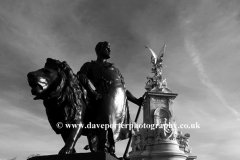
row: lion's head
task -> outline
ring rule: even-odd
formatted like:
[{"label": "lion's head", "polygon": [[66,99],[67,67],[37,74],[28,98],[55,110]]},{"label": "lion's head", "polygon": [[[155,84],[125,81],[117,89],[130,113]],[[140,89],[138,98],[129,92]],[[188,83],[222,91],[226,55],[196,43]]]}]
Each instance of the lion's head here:
[{"label": "lion's head", "polygon": [[28,76],[27,74],[29,84],[32,89],[31,91],[32,93],[35,97],[34,99],[43,99],[43,100],[52,96],[53,96],[53,93],[60,92],[60,90],[64,87],[67,80],[70,81],[76,81],[75,75],[73,73],[71,69],[66,62],[60,62],[60,61],[49,58],[48,58],[46,63],[45,64],[44,68],[38,70],[33,72],[28,73]]},{"label": "lion's head", "polygon": [[37,96],[33,99],[43,99],[44,97],[45,91],[47,91],[53,82],[57,79],[58,73],[57,71],[50,68],[43,68],[36,71],[28,73],[28,80],[29,84],[32,89],[31,90],[32,95],[33,95]]},{"label": "lion's head", "polygon": [[[74,117],[77,113],[77,108],[85,106],[84,95],[84,89],[80,84],[76,76],[72,70],[66,62],[62,62],[49,58],[45,64],[44,68],[38,70],[27,74],[29,84],[32,89],[31,91],[35,98],[33,99],[42,99],[46,108],[51,109],[57,108],[62,105],[66,105],[60,108],[63,108],[63,113],[65,118],[65,122],[75,118]],[[47,115],[51,118],[52,115]]]}]

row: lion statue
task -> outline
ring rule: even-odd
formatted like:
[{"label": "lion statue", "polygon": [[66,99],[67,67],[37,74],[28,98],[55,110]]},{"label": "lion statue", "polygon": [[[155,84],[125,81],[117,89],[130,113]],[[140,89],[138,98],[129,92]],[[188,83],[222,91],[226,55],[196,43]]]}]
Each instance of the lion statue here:
[{"label": "lion statue", "polygon": [[[83,127],[84,118],[86,110],[87,102],[87,95],[86,91],[79,82],[76,76],[72,70],[69,66],[65,61],[61,62],[58,60],[47,58],[44,68],[38,70],[33,72],[27,73],[28,81],[31,88],[31,93],[35,96],[34,100],[43,100],[43,103],[46,109],[46,113],[50,124],[52,128],[57,134],[61,134],[62,138],[66,145],[59,151],[59,154],[71,154],[76,153],[74,148],[77,141],[80,136],[83,135]],[[89,144],[91,151],[94,149],[91,146],[91,135],[85,132],[87,136]],[[79,127],[72,128],[67,128],[65,124],[75,124]],[[91,134],[94,132],[90,132]]]}]

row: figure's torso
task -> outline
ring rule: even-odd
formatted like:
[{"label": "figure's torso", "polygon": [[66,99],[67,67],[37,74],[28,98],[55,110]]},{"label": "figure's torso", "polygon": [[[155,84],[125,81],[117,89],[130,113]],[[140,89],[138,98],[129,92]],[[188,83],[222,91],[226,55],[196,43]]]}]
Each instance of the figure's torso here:
[{"label": "figure's torso", "polygon": [[101,86],[103,82],[109,85],[111,85],[113,83],[122,83],[124,86],[124,81],[122,76],[118,69],[112,64],[110,63],[103,63],[95,61],[92,61],[90,65],[90,72],[89,77],[88,77],[96,89],[97,89]]}]

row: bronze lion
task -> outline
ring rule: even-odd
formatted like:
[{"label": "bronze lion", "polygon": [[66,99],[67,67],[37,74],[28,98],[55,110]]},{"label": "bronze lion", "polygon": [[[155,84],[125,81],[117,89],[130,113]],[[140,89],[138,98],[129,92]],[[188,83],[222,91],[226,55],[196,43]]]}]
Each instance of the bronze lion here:
[{"label": "bronze lion", "polygon": [[44,68],[38,70],[33,72],[27,73],[28,81],[31,88],[32,95],[35,96],[34,100],[38,99],[43,100],[43,103],[46,109],[46,113],[49,121],[52,128],[56,133],[61,135],[66,145],[59,151],[59,154],[72,154],[76,152],[74,147],[79,137],[82,135],[83,127],[70,128],[66,128],[65,124],[72,124],[83,125],[84,118],[86,109],[86,90],[82,87],[73,71],[65,61],[63,62],[49,58],[45,64]]}]

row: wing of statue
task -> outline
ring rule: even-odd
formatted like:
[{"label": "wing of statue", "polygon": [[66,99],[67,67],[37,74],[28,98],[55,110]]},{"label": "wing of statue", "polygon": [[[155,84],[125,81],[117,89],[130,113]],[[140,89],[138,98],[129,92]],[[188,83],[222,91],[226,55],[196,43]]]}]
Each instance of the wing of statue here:
[{"label": "wing of statue", "polygon": [[152,55],[151,56],[151,62],[154,62],[155,65],[157,62],[157,56],[154,51],[150,48],[146,46],[145,47],[149,49]]},{"label": "wing of statue", "polygon": [[165,51],[166,44],[165,43],[159,53],[158,57],[157,58],[157,62],[155,63],[160,64],[162,61],[162,59],[164,55]]}]

